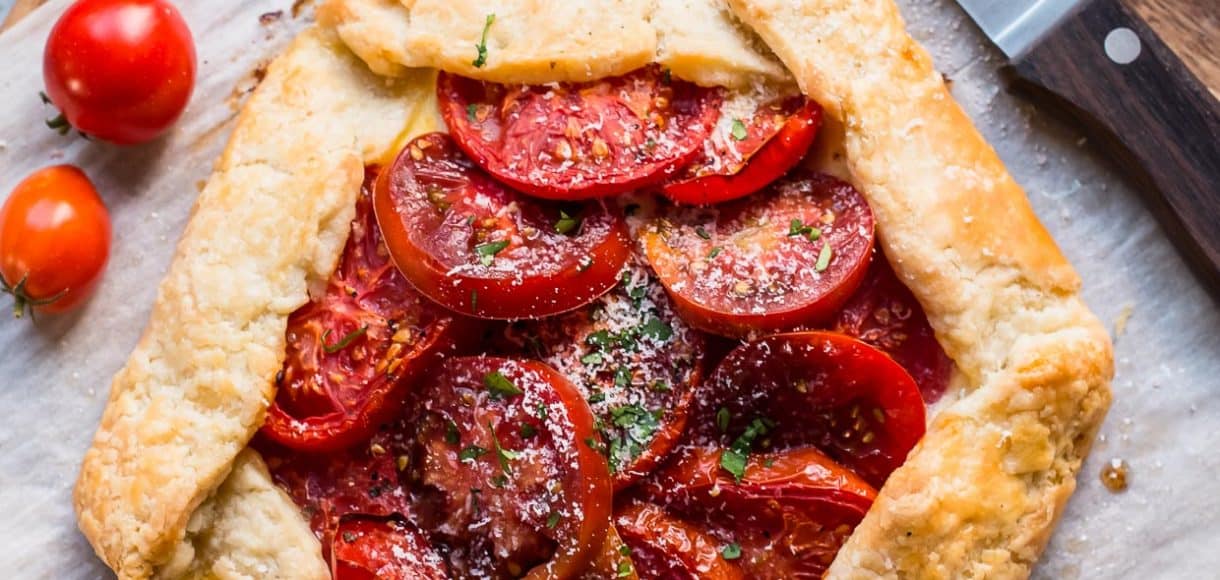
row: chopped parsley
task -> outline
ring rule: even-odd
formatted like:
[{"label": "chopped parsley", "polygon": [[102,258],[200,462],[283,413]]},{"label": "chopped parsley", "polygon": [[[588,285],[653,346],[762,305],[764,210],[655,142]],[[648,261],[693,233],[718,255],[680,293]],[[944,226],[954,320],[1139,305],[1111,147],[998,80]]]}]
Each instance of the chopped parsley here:
[{"label": "chopped parsley", "polygon": [[705,240],[711,240],[711,235],[705,230],[703,226],[697,226],[695,229],[696,234],[701,238]]},{"label": "chopped parsley", "polygon": [[584,439],[584,443],[591,449],[599,453],[604,454],[606,453],[606,449],[604,444],[596,438],[591,436]]},{"label": "chopped parsley", "polygon": [[727,431],[731,417],[729,410],[722,406],[716,413],[716,425],[721,432]]},{"label": "chopped parsley", "polygon": [[671,390],[670,386],[666,381],[662,380],[656,380],[651,386],[651,390],[658,392],[667,392]]},{"label": "chopped parsley", "polygon": [[462,449],[459,454],[459,461],[471,461],[486,454],[487,450],[481,447],[472,445]]},{"label": "chopped parsley", "polygon": [[537,405],[537,416],[539,419],[546,420],[548,416],[547,405],[546,407],[545,403],[539,402]]},{"label": "chopped parsley", "polygon": [[596,392],[587,398],[588,403],[593,404],[599,403],[605,401],[607,395],[603,392]]},{"label": "chopped parsley", "polygon": [[495,19],[495,13],[489,13],[486,17],[484,26],[482,32],[480,42],[475,45],[477,53],[476,58],[472,61],[472,65],[477,68],[481,68],[486,64],[487,58],[487,48],[486,43],[489,30]]},{"label": "chopped parsley", "polygon": [[709,252],[707,258],[710,260],[716,257],[722,252],[723,248],[720,246],[714,246]]},{"label": "chopped parsley", "polygon": [[619,547],[618,551],[620,554],[626,556],[631,554],[631,549],[628,545],[624,544]]},{"label": "chopped parsley", "polygon": [[527,423],[522,423],[519,429],[520,436],[523,438],[530,438],[534,437],[537,433],[537,429],[531,424]]},{"label": "chopped parsley", "polygon": [[483,243],[475,246],[475,253],[480,259],[482,266],[490,266],[493,262],[496,255],[510,244],[506,239],[500,241]]},{"label": "chopped parsley", "polygon": [[643,326],[640,327],[640,334],[658,341],[664,341],[669,339],[673,333],[672,328],[667,324],[655,316],[648,319]]},{"label": "chopped parsley", "polygon": [[581,357],[580,361],[581,363],[589,366],[598,365],[602,363],[603,359],[602,354],[594,352],[585,355]]},{"label": "chopped parsley", "polygon": [[[471,103],[467,105],[466,109],[468,120],[472,123],[477,122],[477,117],[478,105]],[[474,216],[472,215],[467,219],[473,222]]]},{"label": "chopped parsley", "polygon": [[494,371],[484,375],[483,381],[484,385],[488,390],[493,398],[498,399],[505,398],[513,396],[522,395],[524,392],[498,371]]},{"label": "chopped parsley", "polygon": [[799,236],[804,236],[811,241],[817,240],[821,235],[821,230],[812,226],[803,223],[800,218],[791,220],[788,234],[790,237]]},{"label": "chopped parsley", "polygon": [[349,543],[353,542],[358,538],[353,532],[347,531],[342,532],[342,537],[344,541]]},{"label": "chopped parsley", "polygon": [[740,558],[741,554],[741,548],[739,544],[735,542],[733,542],[724,547],[721,552],[722,557],[726,560],[734,560]]},{"label": "chopped parsley", "polygon": [[746,429],[731,445],[729,449],[725,450],[721,457],[720,466],[734,476],[739,483],[743,476],[752,445],[759,436],[765,435],[774,424],[771,420],[760,418],[754,418]]},{"label": "chopped parsley", "polygon": [[460,440],[460,435],[456,423],[450,420],[446,423],[445,438],[446,442],[452,445],[458,444]]},{"label": "chopped parsley", "polygon": [[608,456],[612,471],[616,471],[621,467],[640,455],[647,447],[659,426],[661,411],[651,412],[637,404],[630,404],[611,409],[611,422],[621,433],[609,433],[606,429],[602,429],[603,436],[610,442]]},{"label": "chopped parsley", "polygon": [[615,341],[614,337],[606,330],[600,330],[591,334],[586,337],[586,344],[600,348],[605,348],[613,345]]},{"label": "chopped parsley", "polygon": [[618,563],[617,568],[617,577],[620,578],[629,577],[632,575],[633,571],[632,565],[630,561],[624,560]]},{"label": "chopped parsley", "polygon": [[832,257],[832,250],[830,244],[824,241],[823,245],[819,254],[815,266],[815,270],[818,272],[824,272],[828,267]]},{"label": "chopped parsley", "polygon": [[623,387],[629,385],[632,379],[632,373],[630,368],[626,366],[621,366],[616,369],[614,376],[614,382],[615,386]]},{"label": "chopped parsley", "polygon": [[518,459],[520,455],[519,452],[508,450],[503,448],[500,442],[494,427],[490,421],[487,425],[491,433],[493,443],[500,466],[505,475],[512,475],[512,470],[509,461]]},{"label": "chopped parsley", "polygon": [[364,335],[369,327],[365,325],[341,338],[339,341],[333,344],[327,344],[327,340],[332,331],[328,329],[324,332],[321,338],[324,352],[328,354],[333,354],[347,347],[355,340],[359,337]]},{"label": "chopped parsley", "polygon": [[548,516],[546,523],[547,528],[554,529],[557,525],[560,519],[560,514],[557,512],[551,512]]},{"label": "chopped parsley", "polygon": [[571,216],[562,210],[560,212],[560,219],[555,224],[555,229],[557,233],[563,234],[567,234],[579,227],[580,223],[579,219]]},{"label": "chopped parsley", "polygon": [[745,124],[739,119],[734,119],[731,129],[731,134],[734,139],[738,141],[743,141],[749,136]]}]

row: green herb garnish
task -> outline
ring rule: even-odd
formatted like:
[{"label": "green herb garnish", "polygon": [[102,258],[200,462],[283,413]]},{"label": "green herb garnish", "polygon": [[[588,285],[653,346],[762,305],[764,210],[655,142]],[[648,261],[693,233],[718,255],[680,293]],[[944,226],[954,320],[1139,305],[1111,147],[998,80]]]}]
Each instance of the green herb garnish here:
[{"label": "green herb garnish", "polygon": [[563,234],[567,234],[576,229],[580,224],[580,219],[573,217],[561,210],[560,213],[560,218],[555,224],[555,229],[557,233]]},{"label": "green herb garnish", "polygon": [[483,243],[475,246],[475,253],[480,259],[482,266],[489,266],[493,263],[495,256],[510,244],[506,239],[501,241]]},{"label": "green herb garnish", "polygon": [[[478,107],[475,103],[471,103],[466,106],[467,117],[471,123],[477,122],[477,115]],[[471,216],[467,219],[473,220],[475,216]]]},{"label": "green herb garnish", "polygon": [[489,30],[495,19],[495,13],[491,13],[486,16],[485,23],[482,32],[480,42],[475,45],[477,53],[476,58],[472,61],[472,65],[477,68],[481,68],[486,64],[487,58],[487,48],[486,43]]},{"label": "green herb garnish", "polygon": [[328,354],[333,354],[347,347],[355,340],[359,337],[364,335],[368,331],[368,326],[364,325],[358,329],[351,332],[340,339],[337,343],[331,344],[327,344],[327,340],[332,331],[328,328],[323,334],[321,339],[324,352]]},{"label": "green herb garnish", "polygon": [[815,270],[818,272],[824,272],[828,267],[832,257],[832,249],[828,242],[824,242],[815,265]]},{"label": "green herb garnish", "polygon": [[481,447],[472,445],[462,449],[459,453],[459,460],[464,461],[473,460],[486,454],[487,450]]},{"label": "green herb garnish", "polygon": [[498,436],[492,423],[488,422],[487,424],[492,436],[493,445],[495,449],[499,463],[505,475],[511,475],[512,471],[510,466],[509,461],[518,459],[521,453],[504,449],[499,441]]},{"label": "green herb garnish", "polygon": [[732,136],[735,140],[742,141],[747,138],[748,134],[745,124],[739,119],[734,119],[731,129]]},{"label": "green herb garnish", "polygon": [[739,544],[735,542],[733,542],[724,547],[721,552],[722,557],[726,560],[734,560],[740,558],[741,554],[741,548]]},{"label": "green herb garnish", "polygon": [[524,392],[498,371],[494,371],[484,375],[483,381],[484,385],[490,393],[492,398],[499,399],[513,396],[522,395]]},{"label": "green herb garnish", "polygon": [[460,440],[460,435],[456,423],[452,421],[447,421],[445,435],[446,442],[452,445],[458,444]]}]

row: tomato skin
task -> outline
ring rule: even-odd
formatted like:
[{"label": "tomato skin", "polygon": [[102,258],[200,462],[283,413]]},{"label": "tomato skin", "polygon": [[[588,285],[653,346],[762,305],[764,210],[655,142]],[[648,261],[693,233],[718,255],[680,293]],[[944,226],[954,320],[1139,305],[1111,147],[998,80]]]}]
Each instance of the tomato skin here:
[{"label": "tomato skin", "polygon": [[815,331],[777,334],[740,346],[728,355],[711,376],[697,390],[688,426],[688,440],[698,446],[716,445],[727,446],[760,417],[773,423],[758,440],[765,440],[772,450],[813,445],[879,488],[893,470],[902,464],[926,430],[926,410],[918,387],[907,372],[889,356],[867,343],[836,332]]},{"label": "tomato skin", "polygon": [[478,165],[506,184],[537,197],[560,200],[575,200],[613,195],[659,183],[693,160],[713,128],[723,96],[720,90],[703,88],[677,79],[669,79],[655,64],[620,76],[581,84],[561,83],[555,86],[511,86],[477,81],[442,72],[438,79],[438,97],[443,117],[455,141]]},{"label": "tomato skin", "polygon": [[872,261],[865,281],[839,312],[829,326],[835,330],[860,339],[884,351],[909,372],[919,386],[925,402],[931,404],[940,399],[947,389],[954,364],[937,340],[922,307],[907,287],[899,280],[886,259],[878,250]]},{"label": "tomato skin", "polygon": [[[377,181],[374,196],[377,218],[393,259],[407,279],[425,296],[459,314],[489,319],[538,318],[572,310],[588,304],[612,288],[631,251],[626,225],[619,214],[597,201],[569,208],[579,223],[568,235],[555,230],[564,206],[531,199],[496,182],[469,161],[446,134],[434,133],[420,136],[407,145]],[[507,244],[492,255],[479,256],[477,251],[491,243]]]},{"label": "tomato skin", "polygon": [[187,105],[193,89],[196,69],[195,48],[190,31],[177,9],[167,0],[80,0],[67,9],[54,26],[45,47],[43,71],[46,91],[52,103],[61,110],[68,123],[88,135],[117,144],[126,145],[149,141],[164,132],[177,120]]},{"label": "tomato skin", "polygon": [[[592,412],[575,386],[554,369],[537,361],[481,356],[451,358],[418,395],[417,407],[410,421],[417,426],[412,478],[417,482],[415,512],[422,528],[432,533],[435,542],[450,541],[450,564],[456,576],[502,577],[516,565],[530,579],[578,577],[600,553],[610,518],[612,491],[606,459],[592,446],[598,443]],[[490,377],[496,375],[517,392],[493,391]],[[525,424],[533,430],[527,434],[521,430]],[[558,514],[549,524],[549,514]]]},{"label": "tomato skin", "polygon": [[[849,299],[866,274],[874,242],[874,217],[864,197],[850,185],[830,176],[796,170],[752,197],[711,208],[668,206],[639,234],[646,258],[668,291],[683,319],[702,331],[734,338],[749,338],[825,322]],[[819,235],[791,233],[798,221],[802,227],[818,229]],[[818,265],[824,252],[830,259],[819,269]]]},{"label": "tomato skin", "polygon": [[670,452],[684,430],[695,386],[703,379],[706,336],[685,324],[675,313],[668,296],[645,265],[635,259],[624,269],[619,286],[584,308],[557,316],[518,322],[506,327],[503,333],[503,352],[539,359],[567,376],[582,392],[599,421],[601,434],[606,441],[615,489],[622,491],[653,470]]},{"label": "tomato skin", "polygon": [[740,558],[731,561],[750,578],[819,578],[875,500],[877,492],[860,478],[812,447],[797,447],[778,452],[751,454],[739,481],[720,468],[721,450],[713,448],[692,448],[677,457],[644,489],[645,495],[726,542],[733,541],[740,546]]},{"label": "tomato skin", "polygon": [[339,450],[367,440],[381,424],[391,420],[400,409],[406,393],[429,366],[439,361],[443,353],[456,350],[471,334],[470,322],[450,315],[415,292],[390,261],[373,215],[370,188],[377,171],[367,169],[365,183],[356,203],[356,214],[339,263],[328,282],[325,294],[298,309],[289,317],[286,331],[287,349],[284,365],[277,379],[277,398],[268,411],[261,433],[274,442],[301,451],[316,453]]},{"label": "tomato skin", "polygon": [[737,580],[746,578],[741,569],[721,556],[722,542],[697,527],[670,514],[660,505],[638,501],[631,501],[616,510],[614,522],[625,543],[630,547],[633,561],[640,578],[651,580]]},{"label": "tomato skin", "polygon": [[675,202],[694,205],[719,203],[743,197],[760,190],[786,173],[798,164],[814,141],[822,124],[823,109],[814,101],[800,97],[801,103],[790,115],[782,126],[759,148],[747,159],[745,166],[729,168],[730,173],[697,174],[689,170],[664,184],[661,190],[664,195]]},{"label": "tomato skin", "polygon": [[62,165],[42,169],[30,175],[15,188],[0,210],[0,276],[12,294],[23,281],[13,313],[20,318],[27,304],[40,313],[59,313],[72,309],[91,295],[101,278],[108,260],[111,240],[111,223],[108,211],[88,177],[77,167]]},{"label": "tomato skin", "polygon": [[381,578],[396,578],[418,580],[444,580],[449,577],[443,559],[420,533],[404,522],[366,518],[350,518],[341,523],[336,534],[331,558],[332,580],[373,580]]}]

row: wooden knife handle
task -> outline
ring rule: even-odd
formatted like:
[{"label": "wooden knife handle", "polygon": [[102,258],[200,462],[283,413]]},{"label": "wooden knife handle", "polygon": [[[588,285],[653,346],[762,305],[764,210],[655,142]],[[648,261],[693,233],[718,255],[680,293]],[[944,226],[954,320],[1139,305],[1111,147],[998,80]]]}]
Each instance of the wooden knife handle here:
[{"label": "wooden knife handle", "polygon": [[1143,21],[1117,0],[1095,0],[1063,23],[1031,51],[1013,62],[1017,88],[1053,97],[1049,103],[1085,122],[1091,137],[1121,166],[1141,182],[1147,203],[1179,250],[1214,296],[1220,301],[1220,104]]}]

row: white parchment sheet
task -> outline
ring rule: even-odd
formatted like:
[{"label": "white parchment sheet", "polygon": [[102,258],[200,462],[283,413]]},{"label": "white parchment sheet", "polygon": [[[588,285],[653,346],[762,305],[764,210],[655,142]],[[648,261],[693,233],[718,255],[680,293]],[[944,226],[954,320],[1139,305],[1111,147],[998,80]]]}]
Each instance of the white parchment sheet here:
[{"label": "white parchment sheet", "polygon": [[[1084,277],[1086,300],[1118,336],[1114,406],[1063,520],[1037,574],[1040,578],[1214,578],[1220,568],[1220,327],[1217,306],[1194,281],[1132,189],[1080,135],[1006,93],[996,72],[1001,60],[961,11],[948,0],[901,1],[913,33],[930,48],[956,95],[1028,191],[1037,212]],[[59,136],[41,123],[54,112],[40,104],[42,47],[54,18],[68,2],[56,0],[0,37],[0,200],[31,170],[58,162],[80,165],[94,180],[113,214],[114,244],[110,267],[97,295],[77,314],[30,323],[0,317],[0,539],[0,576],[8,578],[110,578],[76,528],[70,502],[70,488],[107,397],[109,380],[139,338],[160,280],[198,192],[226,140],[242,96],[255,83],[255,68],[269,60],[306,22],[306,16],[293,18],[291,0],[179,2],[198,45],[199,75],[193,101],[173,134],[152,144],[126,149]],[[1100,484],[1098,473],[1113,458],[1123,458],[1130,466],[1128,491],[1113,495]]]}]

